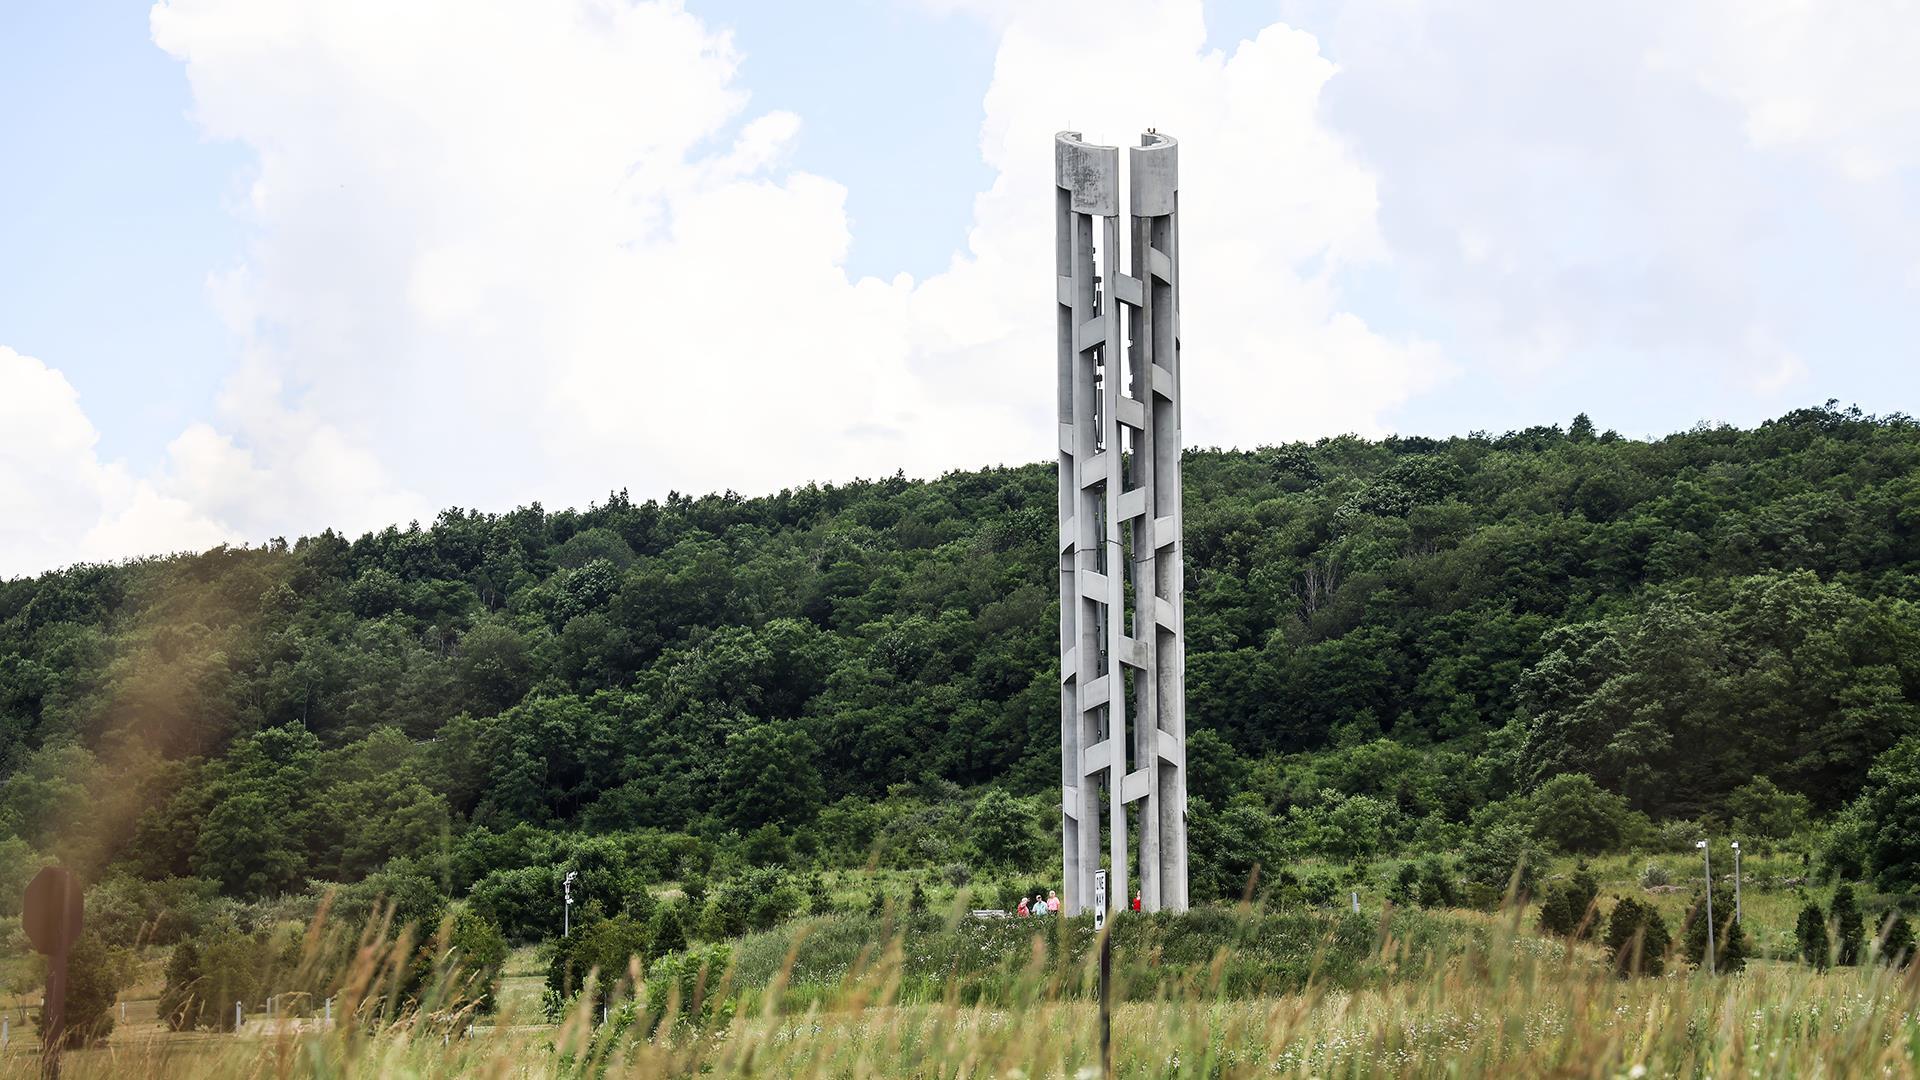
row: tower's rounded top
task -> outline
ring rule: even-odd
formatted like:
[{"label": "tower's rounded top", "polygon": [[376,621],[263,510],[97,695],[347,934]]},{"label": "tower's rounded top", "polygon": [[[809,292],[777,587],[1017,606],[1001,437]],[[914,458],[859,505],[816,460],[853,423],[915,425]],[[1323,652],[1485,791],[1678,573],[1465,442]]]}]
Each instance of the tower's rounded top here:
[{"label": "tower's rounded top", "polygon": [[1150,128],[1140,137],[1140,145],[1129,149],[1129,209],[1134,216],[1157,216],[1173,213],[1177,205],[1178,175],[1178,143],[1174,138]]},{"label": "tower's rounded top", "polygon": [[1119,164],[1117,147],[1090,144],[1083,141],[1078,131],[1061,131],[1055,135],[1056,185],[1069,193],[1071,207],[1075,212],[1113,217],[1119,213]]}]

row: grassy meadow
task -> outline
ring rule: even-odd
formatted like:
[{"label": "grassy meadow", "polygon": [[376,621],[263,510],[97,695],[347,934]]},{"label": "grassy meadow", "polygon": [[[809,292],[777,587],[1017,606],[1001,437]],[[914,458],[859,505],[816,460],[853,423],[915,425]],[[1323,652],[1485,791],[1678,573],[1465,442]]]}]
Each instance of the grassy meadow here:
[{"label": "grassy meadow", "polygon": [[[1753,859],[1743,900],[1756,957],[1739,975],[1711,979],[1671,960],[1666,977],[1616,979],[1600,947],[1539,935],[1532,907],[1493,912],[1397,909],[1364,890],[1361,910],[1210,908],[1185,914],[1113,919],[1112,1058],[1117,1076],[1785,1076],[1911,1075],[1920,1070],[1919,972],[1876,965],[1815,971],[1792,958],[1792,922],[1801,898],[1791,862]],[[950,896],[930,914],[846,912],[802,918],[726,943],[725,966],[663,990],[625,972],[604,1020],[585,995],[557,1020],[541,1013],[542,950],[516,949],[502,973],[495,1016],[476,1016],[454,995],[428,989],[419,1012],[387,1017],[379,1007],[406,950],[364,949],[330,1028],[311,1015],[249,1021],[240,1033],[168,1033],[154,1018],[155,957],[145,958],[126,1016],[105,1046],[66,1054],[66,1077],[602,1076],[1065,1077],[1099,1075],[1095,935],[1089,919],[979,921],[959,914],[967,896]],[[1660,868],[1681,891],[1644,888],[1647,858],[1593,861],[1605,905],[1628,890],[1655,901],[1675,926],[1687,899],[1684,858]],[[11,1044],[0,1058],[0,1078],[37,1076],[38,1062],[15,996]]]}]

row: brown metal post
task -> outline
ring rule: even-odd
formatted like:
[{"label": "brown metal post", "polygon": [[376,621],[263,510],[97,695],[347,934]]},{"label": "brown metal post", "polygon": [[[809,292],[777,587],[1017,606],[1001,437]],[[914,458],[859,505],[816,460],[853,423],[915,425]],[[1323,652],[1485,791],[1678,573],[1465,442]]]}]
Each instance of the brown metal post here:
[{"label": "brown metal post", "polygon": [[68,962],[68,950],[64,948],[49,955],[47,981],[42,1015],[44,1040],[42,1074],[46,1077],[57,1078],[60,1072],[60,1058],[63,1048],[65,1033]]}]

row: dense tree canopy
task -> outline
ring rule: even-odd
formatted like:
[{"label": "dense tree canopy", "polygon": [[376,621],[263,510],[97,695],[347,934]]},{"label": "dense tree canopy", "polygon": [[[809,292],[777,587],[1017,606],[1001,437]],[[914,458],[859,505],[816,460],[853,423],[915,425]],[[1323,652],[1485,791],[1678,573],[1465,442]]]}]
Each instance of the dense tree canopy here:
[{"label": "dense tree canopy", "polygon": [[1908,736],[1880,757],[1868,772],[1869,782],[1853,812],[1863,835],[1862,863],[1880,885],[1890,890],[1910,891],[1920,887],[1920,737]]},{"label": "dense tree canopy", "polygon": [[[91,874],[207,881],[233,897],[269,895],[386,872],[473,900],[513,940],[552,931],[557,873],[586,872],[611,919],[645,883],[704,876],[728,844],[756,835],[754,861],[863,861],[878,844],[897,866],[1040,859],[1058,817],[1054,470],[1040,465],[795,489],[753,500],[731,493],[635,503],[622,493],[586,510],[445,511],[432,523],[68,570],[0,583],[0,842],[12,867],[58,855]],[[1920,427],[1827,406],[1744,430],[1711,426],[1644,443],[1575,425],[1441,439],[1344,437],[1247,451],[1192,450],[1186,457],[1186,586],[1196,894],[1238,895],[1254,866],[1305,854],[1359,858],[1412,840],[1467,847],[1469,869],[1500,885],[1520,850],[1600,850],[1661,817],[1716,815],[1777,832],[1860,793],[1875,757],[1920,729]],[[1876,774],[1875,812],[1905,821],[1906,760]],[[1874,833],[1872,864],[1891,880],[1913,877],[1899,833]],[[617,859],[589,843],[617,835]]]}]

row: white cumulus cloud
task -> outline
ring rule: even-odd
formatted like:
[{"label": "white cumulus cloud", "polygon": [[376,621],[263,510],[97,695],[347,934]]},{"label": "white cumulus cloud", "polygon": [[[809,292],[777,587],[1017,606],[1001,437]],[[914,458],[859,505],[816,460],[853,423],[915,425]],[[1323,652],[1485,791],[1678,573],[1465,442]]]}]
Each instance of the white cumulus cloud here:
[{"label": "white cumulus cloud", "polygon": [[99,435],[81,407],[78,394],[63,374],[38,360],[0,344],[0,579],[29,574],[57,565],[206,547],[228,538],[225,527],[204,517],[190,502],[162,494],[152,484],[133,478],[121,464],[100,461],[96,449]]},{"label": "white cumulus cloud", "polygon": [[1805,0],[1708,0],[1695,5],[1672,5],[1669,25],[1650,55],[1654,63],[1686,72],[1704,87],[1737,103],[1744,110],[1746,134],[1760,148],[1810,151],[1846,177],[1871,182],[1920,163],[1920,79],[1909,77],[1914,56],[1920,51],[1920,9],[1910,0],[1850,0],[1842,5]]},{"label": "white cumulus cloud", "polygon": [[[1141,5],[1125,20],[1090,0],[987,11],[1002,33],[979,148],[996,174],[947,270],[924,281],[850,277],[844,187],[787,163],[810,118],[750,103],[730,39],[669,0],[507,0],[497,3],[258,0],[163,0],[151,12],[154,41],[184,64],[204,131],[251,147],[257,159],[243,210],[251,234],[244,260],[213,283],[219,308],[242,339],[245,359],[210,423],[185,432],[168,451],[167,490],[257,534],[374,526],[451,504],[580,503],[615,488],[761,491],[809,480],[1047,459],[1052,442],[1051,134],[1071,121],[1094,140],[1129,141],[1150,124],[1182,139],[1189,441],[1228,444],[1378,427],[1381,412],[1445,375],[1433,346],[1378,334],[1340,302],[1335,273],[1381,256],[1373,180],[1318,119],[1319,94],[1334,72],[1309,35],[1276,26],[1230,53],[1206,50],[1199,0]],[[1145,74],[1107,92],[1119,68]]]},{"label": "white cumulus cloud", "polygon": [[[1326,121],[1345,135],[1379,186],[1381,235],[1392,256],[1394,296],[1471,371],[1465,387],[1497,393],[1554,384],[1578,386],[1584,409],[1636,407],[1628,426],[1739,418],[1792,404],[1815,376],[1814,392],[1859,393],[1861,339],[1893,356],[1907,352],[1915,330],[1909,295],[1893,295],[1919,243],[1912,171],[1920,164],[1920,83],[1909,60],[1920,43],[1920,7],[1907,0],[1822,4],[1799,0],[1628,0],[1616,5],[1399,0],[1378,4],[1285,0],[1286,16],[1314,28],[1341,71],[1324,96]],[[1637,402],[1606,400],[1609,388],[1642,384],[1653,392]]]},{"label": "white cumulus cloud", "polygon": [[1150,125],[1181,140],[1186,439],[1234,446],[1387,426],[1423,396],[1471,423],[1555,384],[1598,390],[1657,385],[1680,410],[1846,390],[1834,349],[1911,351],[1920,92],[1906,59],[1920,43],[1920,19],[1908,1],[1714,0],[1608,8],[1399,0],[1372,5],[1282,0],[1279,21],[1224,49],[1208,45],[1202,0],[904,0],[981,20],[998,40],[976,145],[992,176],[943,270],[923,279],[849,275],[850,226],[842,180],[791,164],[810,127],[836,123],[755,98],[731,38],[672,0],[333,0],[160,0],[150,12],[153,41],[183,65],[202,132],[246,147],[243,255],[209,281],[209,301],[233,332],[237,361],[214,407],[139,472],[99,458],[95,433],[65,378],[36,361],[0,350],[0,570],[424,518],[445,505],[581,504],[613,489],[759,492],[806,481],[1047,459],[1052,455],[1051,136],[1062,127],[1122,145]]}]

